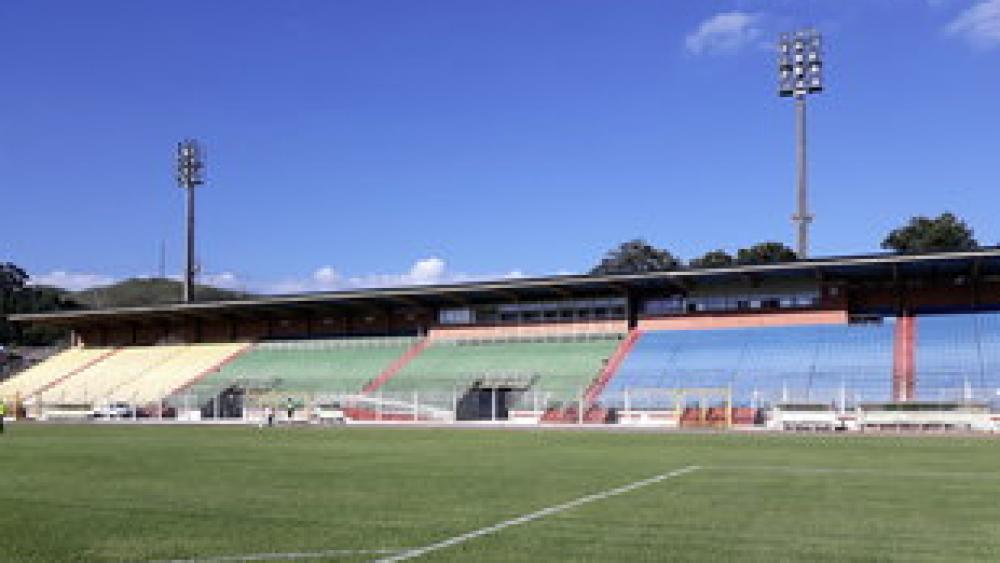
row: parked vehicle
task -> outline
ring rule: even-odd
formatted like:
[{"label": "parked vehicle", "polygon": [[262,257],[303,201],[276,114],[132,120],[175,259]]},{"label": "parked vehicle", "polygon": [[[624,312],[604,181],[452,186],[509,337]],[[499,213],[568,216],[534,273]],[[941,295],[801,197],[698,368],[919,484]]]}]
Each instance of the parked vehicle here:
[{"label": "parked vehicle", "polygon": [[93,411],[93,418],[120,419],[131,418],[135,416],[135,412],[130,404],[123,402],[116,402],[101,407]]},{"label": "parked vehicle", "polygon": [[312,418],[315,423],[322,424],[334,424],[332,423],[342,424],[347,422],[345,414],[339,403],[324,403],[316,406],[313,411]]}]

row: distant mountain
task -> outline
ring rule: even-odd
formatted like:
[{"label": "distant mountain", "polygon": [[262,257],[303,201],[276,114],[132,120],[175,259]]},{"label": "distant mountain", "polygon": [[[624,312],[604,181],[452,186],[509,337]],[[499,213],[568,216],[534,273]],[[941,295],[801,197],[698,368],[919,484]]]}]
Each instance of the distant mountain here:
[{"label": "distant mountain", "polygon": [[[111,285],[73,292],[60,288],[45,286],[27,286],[15,291],[7,291],[0,287],[0,346],[14,347],[21,346],[48,346],[66,342],[67,331],[59,328],[33,325],[16,326],[6,319],[6,314],[41,313],[87,309],[162,305],[182,302],[182,283],[174,280],[158,278],[134,278]],[[196,301],[203,302],[243,299],[254,296],[252,294],[204,286],[196,286]],[[0,360],[0,374],[5,370]]]},{"label": "distant mountain", "polygon": [[[98,309],[120,307],[133,307],[182,303],[183,283],[175,280],[160,278],[132,278],[112,285],[92,288],[70,293],[69,298],[87,309]],[[197,302],[206,302],[243,299],[254,296],[252,294],[207,286],[197,285],[195,293]]]}]

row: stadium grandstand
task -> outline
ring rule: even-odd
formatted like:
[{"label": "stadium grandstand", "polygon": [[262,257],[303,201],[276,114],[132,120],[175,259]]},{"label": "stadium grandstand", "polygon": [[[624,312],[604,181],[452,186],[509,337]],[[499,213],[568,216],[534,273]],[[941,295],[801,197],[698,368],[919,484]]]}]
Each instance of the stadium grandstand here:
[{"label": "stadium grandstand", "polygon": [[323,410],[336,409],[347,421],[467,421],[537,424],[587,423],[829,430],[998,430],[1000,419],[1000,312],[1000,248],[964,252],[824,258],[783,263],[623,275],[579,275],[281,296],[243,300],[12,316],[13,321],[70,330],[72,347],[0,384],[0,394],[27,418],[88,417],[104,414],[184,420],[260,420],[266,407],[294,405],[292,421],[315,421]]}]

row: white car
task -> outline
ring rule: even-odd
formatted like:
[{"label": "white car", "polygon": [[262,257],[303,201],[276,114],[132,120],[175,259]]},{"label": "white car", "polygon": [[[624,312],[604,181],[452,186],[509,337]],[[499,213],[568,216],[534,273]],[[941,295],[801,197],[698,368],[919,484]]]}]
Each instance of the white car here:
[{"label": "white car", "polygon": [[347,421],[344,411],[338,403],[326,403],[315,406],[312,415],[314,422],[319,424],[346,423]]},{"label": "white car", "polygon": [[96,418],[118,419],[131,418],[133,415],[133,409],[128,403],[120,402],[116,402],[101,407],[93,411],[93,416]]}]

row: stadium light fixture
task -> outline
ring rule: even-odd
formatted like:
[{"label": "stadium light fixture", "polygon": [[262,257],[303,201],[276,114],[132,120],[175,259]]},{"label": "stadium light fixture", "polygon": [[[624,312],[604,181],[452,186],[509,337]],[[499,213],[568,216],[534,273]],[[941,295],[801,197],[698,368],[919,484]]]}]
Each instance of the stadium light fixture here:
[{"label": "stadium light fixture", "polygon": [[195,139],[187,139],[177,144],[177,174],[176,179],[179,186],[187,191],[187,251],[183,297],[184,302],[193,302],[195,295],[195,274],[196,270],[195,261],[195,188],[204,183],[204,152],[200,144]]},{"label": "stadium light fixture", "polygon": [[807,167],[806,158],[806,95],[822,92],[824,88],[823,75],[822,35],[817,31],[810,29],[779,35],[778,48],[779,93],[780,97],[791,97],[795,98],[797,139],[796,155],[797,167],[797,207],[792,219],[797,229],[797,254],[800,259],[808,257],[809,227],[814,217],[808,210]]}]

